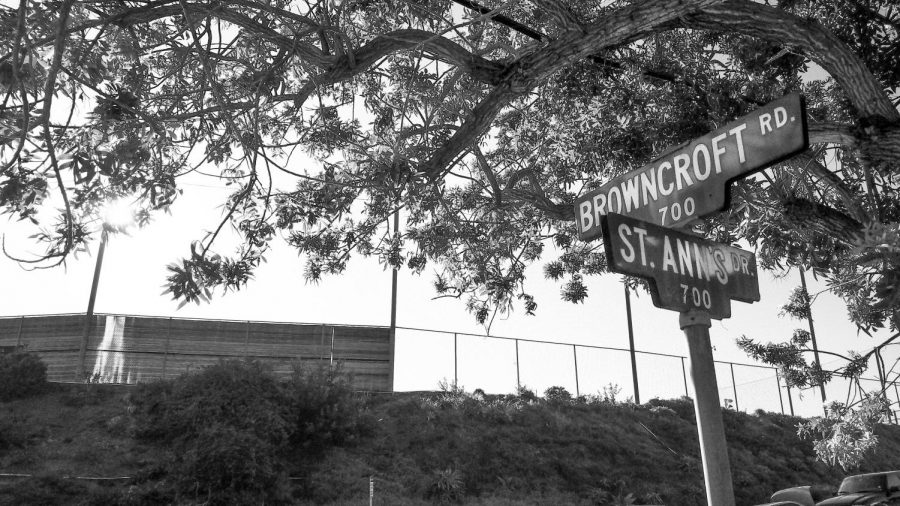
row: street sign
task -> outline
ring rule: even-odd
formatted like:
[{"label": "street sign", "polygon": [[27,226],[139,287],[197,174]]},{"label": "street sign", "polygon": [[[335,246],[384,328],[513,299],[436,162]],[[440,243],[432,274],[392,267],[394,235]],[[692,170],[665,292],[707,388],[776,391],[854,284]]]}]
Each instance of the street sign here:
[{"label": "street sign", "polygon": [[684,232],[659,226],[622,215],[612,213],[602,217],[603,241],[610,270],[648,279],[653,302],[656,307],[682,312],[696,310],[708,312],[712,319],[730,318],[731,310],[730,300],[753,302],[760,300],[755,254],[741,249],[707,240]]},{"label": "street sign", "polygon": [[791,94],[761,107],[755,111],[697,139],[674,148],[647,165],[612,179],[601,187],[578,198],[575,203],[575,213],[580,238],[585,241],[600,237],[600,217],[608,213],[624,214],[651,223],[664,226],[681,226],[700,217],[717,212],[727,207],[730,199],[729,186],[732,181],[769,166],[807,149],[808,141],[804,103],[800,94]]}]

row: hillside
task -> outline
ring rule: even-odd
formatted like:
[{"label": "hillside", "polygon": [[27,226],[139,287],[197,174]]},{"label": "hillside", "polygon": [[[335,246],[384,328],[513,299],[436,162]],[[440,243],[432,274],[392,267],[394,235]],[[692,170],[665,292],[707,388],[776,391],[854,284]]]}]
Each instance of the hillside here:
[{"label": "hillside", "polygon": [[[217,502],[195,491],[192,497],[182,486],[184,463],[208,450],[216,462],[238,461],[257,465],[243,484],[259,482],[290,488],[276,501],[303,504],[368,504],[369,478],[374,476],[375,505],[451,503],[495,505],[530,504],[626,504],[629,493],[638,503],[684,505],[705,504],[696,431],[690,400],[654,401],[642,406],[619,403],[608,397],[575,402],[563,391],[551,392],[550,400],[535,399],[527,392],[519,396],[484,396],[455,391],[355,397],[350,405],[335,400],[333,385],[307,389],[306,406],[316,397],[308,392],[331,395],[332,416],[327,424],[306,422],[307,433],[319,438],[300,441],[291,435],[277,459],[268,459],[264,444],[227,444],[220,450],[177,446],[177,431],[158,428],[169,421],[159,407],[179,397],[178,387],[117,387],[100,385],[54,386],[39,396],[0,404],[0,472],[28,474],[34,477],[4,478],[0,484],[0,504],[185,504]],[[796,439],[796,418],[768,413],[748,414],[724,411],[738,505],[762,503],[772,491],[786,486],[815,483],[837,484],[843,473],[816,462],[811,444]],[[879,451],[867,459],[862,471],[900,468],[900,427],[881,426]],[[244,433],[222,432],[219,424],[201,416],[193,422],[218,428],[211,447],[226,434],[245,442]],[[213,403],[178,405],[179,412],[196,416]],[[269,415],[249,422],[248,427],[266,426],[265,435],[275,430]],[[219,488],[241,491],[238,479],[218,479]],[[192,472],[207,475],[215,471],[193,463]],[[116,477],[120,480],[86,480],[63,477]],[[260,504],[244,489],[241,501]],[[340,421],[347,417],[355,419],[353,427]],[[258,416],[245,410],[240,417]]]}]

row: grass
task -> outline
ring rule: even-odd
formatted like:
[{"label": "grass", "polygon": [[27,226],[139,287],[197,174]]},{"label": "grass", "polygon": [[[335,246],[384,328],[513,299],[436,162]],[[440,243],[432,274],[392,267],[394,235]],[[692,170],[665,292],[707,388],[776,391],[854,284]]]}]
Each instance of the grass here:
[{"label": "grass", "polygon": [[0,412],[0,441],[6,441],[6,450],[0,453],[0,471],[53,476],[120,476],[133,474],[160,458],[160,450],[137,442],[124,432],[113,430],[111,421],[124,414],[123,398],[128,392],[127,388],[104,385],[51,385],[48,392],[40,396],[3,403]]}]

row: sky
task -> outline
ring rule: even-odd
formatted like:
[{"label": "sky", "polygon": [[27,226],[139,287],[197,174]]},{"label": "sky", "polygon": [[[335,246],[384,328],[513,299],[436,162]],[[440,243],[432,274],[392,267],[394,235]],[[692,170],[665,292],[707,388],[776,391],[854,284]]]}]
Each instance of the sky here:
[{"label": "sky", "polygon": [[[372,259],[354,258],[344,275],[324,277],[317,285],[303,279],[304,259],[283,243],[276,246],[246,288],[223,295],[219,290],[211,302],[181,307],[164,292],[166,265],[189,253],[189,244],[217,225],[223,213],[219,205],[227,191],[209,182],[186,183],[184,195],[172,206],[170,215],[160,214],[149,226],[110,238],[103,263],[94,312],[112,314],[385,326],[390,324],[391,273]],[[515,341],[480,337],[485,331],[464,308],[464,299],[436,298],[431,284],[433,269],[427,268],[420,277],[401,270],[398,284],[396,390],[435,390],[441,380],[454,380],[453,333],[457,333],[457,380],[466,390],[481,388],[488,392],[512,392],[516,387]],[[623,287],[616,273],[587,279],[589,298],[582,304],[561,301],[559,283],[543,279],[540,263],[529,269],[526,289],[537,296],[537,314],[529,317],[519,308],[506,318],[495,320],[490,330],[492,336],[628,349],[628,338]],[[575,393],[597,393],[611,383],[621,388],[620,397],[633,396],[629,355],[624,352],[525,342],[519,342],[519,382],[538,392],[557,384]],[[6,257],[0,258],[0,316],[86,312],[96,257],[83,254],[54,269],[28,271]],[[780,308],[800,281],[796,271],[777,276],[761,270],[760,281],[761,301],[753,304],[732,302],[732,318],[713,322],[710,331],[715,360],[751,364],[752,360],[734,345],[735,338],[745,335],[765,341],[783,342],[806,323],[779,316]],[[632,295],[634,338],[637,351],[687,356],[687,344],[678,324],[678,313],[654,308],[648,293]],[[879,341],[859,333],[848,320],[841,301],[824,292],[814,299],[813,312],[820,349],[843,353],[849,349],[868,350]],[[640,354],[637,361],[641,399],[684,395],[681,359]],[[734,382],[741,410],[760,406],[777,412],[780,408],[772,370],[736,366]],[[3,217],[0,226],[8,252],[23,256],[38,249],[27,237],[33,231]],[[794,391],[794,410],[818,415],[822,406],[814,392],[807,392],[801,400]],[[718,365],[720,398],[734,398],[728,365]],[[824,284],[807,274],[812,295],[824,290]],[[844,398],[847,392],[837,386],[829,388],[829,398]],[[231,254],[227,234],[218,251]],[[578,384],[573,370],[578,360]]]}]

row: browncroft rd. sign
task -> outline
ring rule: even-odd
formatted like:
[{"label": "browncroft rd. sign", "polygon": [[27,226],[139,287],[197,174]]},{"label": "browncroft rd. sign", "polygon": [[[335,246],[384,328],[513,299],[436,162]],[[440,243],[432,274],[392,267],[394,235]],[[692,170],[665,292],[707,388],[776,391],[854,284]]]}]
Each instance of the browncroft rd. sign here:
[{"label": "browncroft rd. sign", "polygon": [[728,186],[732,181],[769,166],[807,149],[808,141],[804,104],[801,95],[792,94],[775,101],[702,137],[672,149],[646,166],[614,178],[598,189],[579,197],[574,204],[580,239],[587,241],[600,236],[600,217],[608,212],[622,214],[663,226],[681,226],[695,219],[724,209],[728,204]]},{"label": "browncroft rd. sign", "polygon": [[755,254],[740,249],[710,241],[678,231],[613,213],[602,217],[606,255],[612,271],[648,279],[653,302],[656,307],[678,311],[698,310],[707,311],[712,319],[728,318],[731,314],[730,300],[753,302],[760,300]]}]

